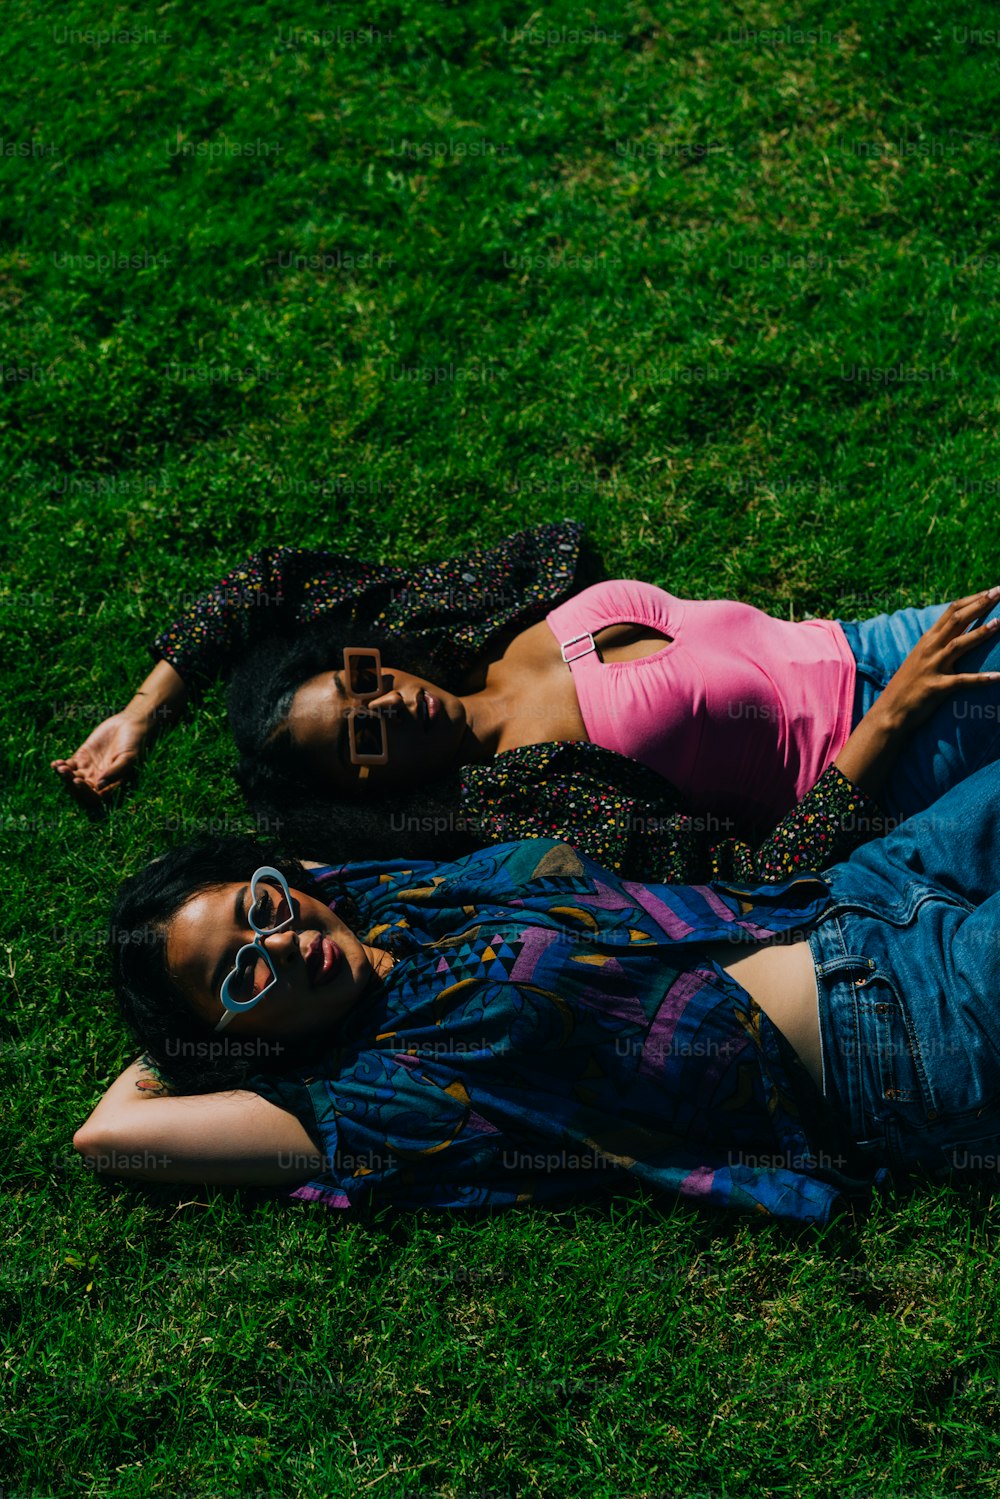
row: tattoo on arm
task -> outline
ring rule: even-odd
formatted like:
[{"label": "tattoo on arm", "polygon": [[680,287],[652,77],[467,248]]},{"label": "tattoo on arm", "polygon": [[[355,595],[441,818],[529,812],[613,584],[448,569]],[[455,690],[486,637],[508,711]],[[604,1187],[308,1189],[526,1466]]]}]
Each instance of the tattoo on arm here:
[{"label": "tattoo on arm", "polygon": [[172,1092],[170,1088],[157,1074],[145,1058],[138,1063],[142,1075],[136,1080],[135,1087],[145,1096],[170,1096]]}]

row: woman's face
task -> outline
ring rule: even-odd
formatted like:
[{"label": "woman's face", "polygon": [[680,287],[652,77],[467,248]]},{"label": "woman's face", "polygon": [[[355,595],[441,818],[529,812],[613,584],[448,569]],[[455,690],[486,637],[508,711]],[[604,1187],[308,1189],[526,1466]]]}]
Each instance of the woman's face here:
[{"label": "woman's face", "polygon": [[351,763],[347,717],[352,711],[377,712],[386,720],[388,763],[367,767],[370,780],[384,787],[415,785],[461,763],[461,746],[469,730],[463,701],[455,695],[407,672],[382,668],[384,692],[376,698],[362,702],[352,695],[344,670],[334,670],[319,674],[302,685],[295,693],[286,723],[295,743],[339,790],[356,789],[367,780],[360,775],[362,767]]},{"label": "woman's face", "polygon": [[[376,977],[369,951],[340,919],[321,901],[292,888],[295,919],[287,929],[262,939],[275,966],[277,982],[252,1009],[234,1014],[224,1033],[231,1037],[305,1037],[328,1032],[356,1004]],[[255,938],[247,917],[252,899],[249,884],[231,883],[201,891],[177,911],[166,932],[167,968],[199,1015],[214,1028],[225,1012],[221,998],[222,984],[235,963],[238,949]],[[241,983],[240,1000],[260,992],[272,977],[266,961],[259,960]],[[277,913],[277,920],[287,916],[287,910]]]}]

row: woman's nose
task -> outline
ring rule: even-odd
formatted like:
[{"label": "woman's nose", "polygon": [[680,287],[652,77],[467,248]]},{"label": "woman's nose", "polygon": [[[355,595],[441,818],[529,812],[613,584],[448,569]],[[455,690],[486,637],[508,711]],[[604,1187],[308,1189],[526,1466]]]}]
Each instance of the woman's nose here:
[{"label": "woman's nose", "polygon": [[270,956],[282,962],[287,962],[295,953],[297,949],[296,933],[293,929],[288,928],[280,932],[267,935],[260,938]]},{"label": "woman's nose", "polygon": [[397,689],[390,689],[383,692],[366,704],[367,709],[396,708],[403,704],[403,698],[401,692]]}]

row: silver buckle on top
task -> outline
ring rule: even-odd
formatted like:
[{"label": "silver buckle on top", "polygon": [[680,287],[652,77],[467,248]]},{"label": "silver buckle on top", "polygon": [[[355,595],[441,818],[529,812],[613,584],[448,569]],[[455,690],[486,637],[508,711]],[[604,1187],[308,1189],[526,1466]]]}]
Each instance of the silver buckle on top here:
[{"label": "silver buckle on top", "polygon": [[[597,650],[596,644],[590,632],[586,632],[561,643],[561,651],[563,662],[569,664],[591,652]],[[572,656],[567,655],[567,647],[582,641],[590,642],[583,649]]]}]

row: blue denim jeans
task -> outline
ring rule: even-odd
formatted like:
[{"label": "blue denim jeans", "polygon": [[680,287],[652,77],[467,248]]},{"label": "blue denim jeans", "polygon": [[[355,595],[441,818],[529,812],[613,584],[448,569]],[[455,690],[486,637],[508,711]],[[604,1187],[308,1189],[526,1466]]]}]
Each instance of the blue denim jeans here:
[{"label": "blue denim jeans", "polygon": [[[906,818],[926,807],[975,770],[1000,756],[1000,682],[960,690],[946,699],[900,751],[880,800],[892,818]],[[923,633],[934,623],[947,605],[940,604],[920,609],[909,608],[857,622],[839,621],[855,659],[857,672],[852,727],[856,727]],[[1000,630],[996,638],[970,652],[955,665],[958,671],[1000,670]],[[1000,615],[999,604],[988,617]]]},{"label": "blue denim jeans", "polygon": [[996,1171],[1000,1165],[1000,764],[989,764],[883,839],[869,843],[826,872],[834,899],[809,936],[818,986],[824,1096],[841,1126],[862,1152],[893,1168],[939,1174],[952,1170]]}]

